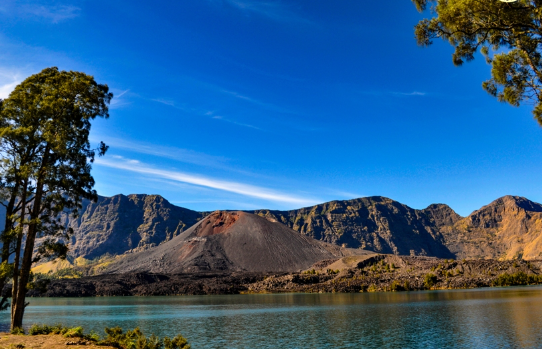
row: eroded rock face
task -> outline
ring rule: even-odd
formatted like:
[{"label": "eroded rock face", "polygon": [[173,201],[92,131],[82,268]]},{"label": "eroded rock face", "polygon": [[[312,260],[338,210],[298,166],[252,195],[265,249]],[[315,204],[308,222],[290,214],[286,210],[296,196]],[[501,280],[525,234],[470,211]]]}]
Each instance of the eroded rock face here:
[{"label": "eroded rock face", "polygon": [[[385,197],[371,197],[342,201],[335,201],[296,210],[286,211],[257,210],[253,212],[265,218],[269,223],[281,223],[306,237],[337,245],[399,255],[433,256],[443,258],[483,258],[510,259],[520,257],[527,259],[537,259],[542,257],[542,205],[517,196],[505,196],[463,218],[445,204],[433,204],[422,210],[417,210]],[[118,195],[110,198],[101,197],[97,203],[85,202],[79,218],[75,219],[64,217],[66,224],[74,228],[75,233],[70,245],[70,254],[75,257],[83,256],[90,259],[108,253],[113,255],[146,250],[172,239],[200,221],[208,213],[192,211],[172,205],[160,196],[152,195]],[[242,220],[243,212],[228,212],[216,211],[205,224],[197,225],[188,243],[184,244],[175,258],[183,259],[197,252],[197,257],[191,263],[190,270],[229,270],[233,264],[231,259],[219,248],[200,250],[201,242],[208,239],[212,241],[229,232],[231,228],[246,225],[245,230],[252,229],[247,220]]]},{"label": "eroded rock face", "polygon": [[467,217],[456,222],[450,226],[443,227],[442,231],[445,243],[458,258],[480,258],[511,259],[520,257],[526,259],[539,259],[542,255],[542,205],[517,196],[506,196],[496,200],[476,211]]},{"label": "eroded rock face", "polygon": [[112,197],[100,197],[96,204],[85,199],[80,216],[76,219],[65,216],[63,218],[66,225],[74,228],[74,234],[70,242],[70,254],[74,257],[84,257],[90,259],[108,253],[113,255],[144,250],[171,239],[196,223],[205,215],[202,213],[175,206],[159,195],[117,195]]},{"label": "eroded rock face", "polygon": [[259,210],[254,213],[272,220],[280,222],[303,234],[319,240],[340,245],[344,244],[349,247],[366,249],[381,253],[387,253],[401,255],[421,255],[434,256],[442,258],[452,258],[453,254],[446,247],[440,230],[442,226],[455,223],[460,217],[449,206],[441,204],[433,205],[424,210],[416,210],[398,202],[384,197],[376,196],[344,201],[334,201],[310,207],[288,211],[281,211]]}]

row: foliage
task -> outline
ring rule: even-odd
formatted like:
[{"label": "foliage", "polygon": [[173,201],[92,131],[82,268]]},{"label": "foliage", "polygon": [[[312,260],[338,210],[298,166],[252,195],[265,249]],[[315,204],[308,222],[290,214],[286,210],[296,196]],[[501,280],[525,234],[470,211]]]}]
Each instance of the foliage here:
[{"label": "foliage", "polygon": [[405,291],[409,291],[410,289],[410,283],[407,279],[404,283],[403,287]]},{"label": "foliage", "polygon": [[34,273],[32,281],[36,282],[40,280],[54,280],[68,278],[80,278],[84,275],[82,272],[73,268],[64,268],[54,272],[50,271],[47,273]]},{"label": "foliage", "polygon": [[538,0],[520,0],[513,2],[507,2],[496,0],[412,0],[420,12],[426,10],[429,6],[433,18],[420,21],[416,26],[415,33],[418,44],[424,46],[430,46],[435,38],[440,38],[449,42],[455,49],[452,58],[453,63],[458,66],[473,60],[478,49],[485,56],[487,63],[492,65],[491,78],[483,83],[483,88],[491,95],[495,96],[499,101],[518,106],[523,102],[530,102],[534,104],[533,113],[537,121],[542,125],[542,57],[541,53],[542,35],[542,2]]},{"label": "foliage", "polygon": [[512,274],[504,273],[500,275],[493,281],[492,286],[506,286],[525,285],[529,285],[542,284],[542,275],[527,274],[521,271]]},{"label": "foliage", "polygon": [[120,327],[115,327],[113,328],[104,328],[107,335],[107,337],[98,344],[113,346],[117,348],[126,349],[189,349],[190,346],[185,338],[180,335],[178,335],[172,339],[165,337],[162,341],[154,335],[147,337],[137,328],[127,331],[125,334]]},{"label": "foliage", "polygon": [[59,334],[63,334],[67,332],[67,328],[64,327],[60,324],[54,325],[52,326],[44,324],[43,325],[33,324],[29,330],[29,335],[38,335]]},{"label": "foliage", "polygon": [[431,273],[429,273],[425,275],[424,282],[424,286],[429,289],[435,285],[437,283],[438,279],[436,275]]},{"label": "foliage", "polygon": [[24,329],[21,327],[16,327],[12,328],[10,333],[16,335],[24,335],[25,333]]},{"label": "foliage", "polygon": [[[60,222],[58,215],[63,212],[77,216],[83,199],[97,200],[93,177],[90,173],[95,156],[105,154],[107,146],[101,143],[98,149],[91,148],[89,140],[91,121],[97,117],[108,117],[108,105],[112,97],[106,85],[97,84],[92,77],[83,73],[60,71],[56,67],[45,69],[39,73],[31,76],[18,85],[3,102],[0,111],[0,187],[3,201],[7,202],[5,229],[0,235],[2,242],[2,262],[13,260],[12,327],[21,327],[25,306],[25,297],[28,285],[31,280],[30,271],[33,264],[41,258],[65,257],[67,252],[66,242],[74,231]],[[6,279],[0,278],[0,290]],[[35,240],[41,238],[40,244],[36,248]]]},{"label": "foliage", "polygon": [[67,338],[82,338],[84,337],[83,332],[83,328],[81,327],[75,327],[67,330],[63,335]]},{"label": "foliage", "polygon": [[82,338],[91,341],[97,342],[100,338],[98,334],[92,331],[88,334],[83,334],[83,328],[81,327],[68,328],[60,324],[57,324],[52,326],[44,324],[40,325],[34,323],[29,330],[29,335],[50,335],[48,334],[57,335],[62,335],[67,338]]},{"label": "foliage", "polygon": [[125,333],[120,327],[109,328],[105,328],[106,337],[101,341],[99,335],[91,331],[89,334],[85,335],[82,327],[67,328],[59,324],[51,326],[45,324],[41,325],[33,324],[29,331],[29,335],[47,335],[51,334],[62,335],[67,338],[74,338],[72,337],[82,338],[96,343],[100,345],[108,345],[116,348],[123,349],[190,349],[190,345],[184,337],[180,334],[172,338],[166,337],[162,340],[154,335],[147,337],[137,328],[130,330]]},{"label": "foliage", "polygon": [[390,288],[390,290],[393,291],[400,291],[404,290],[403,286],[402,286],[400,281],[399,280],[395,280],[391,283]]}]

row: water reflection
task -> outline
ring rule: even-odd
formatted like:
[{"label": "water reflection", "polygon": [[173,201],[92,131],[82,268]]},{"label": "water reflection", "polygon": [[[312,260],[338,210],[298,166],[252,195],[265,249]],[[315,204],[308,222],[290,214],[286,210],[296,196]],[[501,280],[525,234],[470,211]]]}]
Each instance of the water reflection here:
[{"label": "water reflection", "polygon": [[[440,348],[444,347],[463,348],[533,348],[542,346],[542,287],[519,287],[513,288],[420,292],[345,294],[299,294],[163,297],[44,298],[32,299],[25,318],[25,327],[35,323],[62,323],[69,326],[82,325],[85,329],[103,333],[103,327],[120,326],[126,329],[139,326],[144,332],[172,336],[179,332],[188,337],[194,348],[273,348],[277,347],[298,348],[397,348]],[[10,318],[7,311],[0,314],[0,323],[5,329]]]}]

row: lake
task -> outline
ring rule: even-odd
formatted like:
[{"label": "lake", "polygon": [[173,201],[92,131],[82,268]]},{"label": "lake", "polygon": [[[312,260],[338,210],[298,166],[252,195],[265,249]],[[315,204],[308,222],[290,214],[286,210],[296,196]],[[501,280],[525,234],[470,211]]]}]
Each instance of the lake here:
[{"label": "lake", "polygon": [[[25,314],[25,328],[34,323],[61,324],[68,326],[83,326],[86,331],[93,330],[103,335],[103,327],[121,326],[124,330],[138,326],[147,334],[155,333],[160,336],[173,336],[180,331],[195,348],[439,348],[542,348],[542,286],[463,290],[345,294],[278,294],[256,295],[82,298],[32,298]],[[9,312],[1,312],[0,323],[4,331],[9,325]]]}]

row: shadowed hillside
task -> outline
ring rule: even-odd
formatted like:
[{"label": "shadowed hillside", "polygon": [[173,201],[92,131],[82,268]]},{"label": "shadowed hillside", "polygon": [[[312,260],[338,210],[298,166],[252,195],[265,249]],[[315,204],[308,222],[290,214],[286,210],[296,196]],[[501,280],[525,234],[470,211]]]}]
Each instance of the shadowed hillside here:
[{"label": "shadowed hillside", "polygon": [[155,246],[176,236],[197,222],[205,214],[172,205],[160,195],[127,195],[118,195],[111,197],[100,197],[96,203],[85,200],[79,217],[75,219],[67,216],[63,217],[65,224],[73,228],[75,232],[70,244],[70,255],[74,257],[84,257],[88,259],[98,257],[107,253],[113,255],[122,254],[129,251],[139,251]]}]

